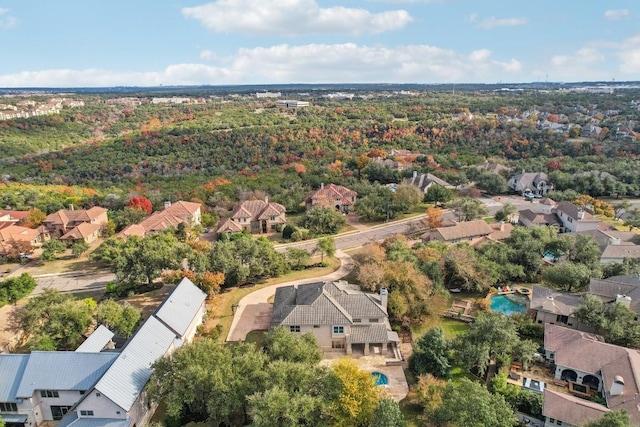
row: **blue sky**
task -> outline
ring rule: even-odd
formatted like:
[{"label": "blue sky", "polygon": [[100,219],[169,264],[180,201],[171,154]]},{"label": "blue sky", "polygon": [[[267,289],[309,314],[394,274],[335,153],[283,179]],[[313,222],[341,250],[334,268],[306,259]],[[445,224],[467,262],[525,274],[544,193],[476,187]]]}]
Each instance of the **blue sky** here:
[{"label": "blue sky", "polygon": [[636,0],[539,0],[535,2],[519,0],[216,0],[210,2],[193,0],[0,0],[0,87],[151,85],[321,83],[436,83],[461,82],[479,83],[548,81],[640,80],[640,3]]}]

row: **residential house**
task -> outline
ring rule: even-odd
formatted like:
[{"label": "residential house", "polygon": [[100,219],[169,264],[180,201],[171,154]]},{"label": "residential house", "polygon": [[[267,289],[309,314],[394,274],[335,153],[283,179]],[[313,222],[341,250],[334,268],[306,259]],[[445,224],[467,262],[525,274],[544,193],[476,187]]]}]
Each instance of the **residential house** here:
[{"label": "residential house", "polygon": [[534,285],[532,288],[531,297],[529,305],[529,312],[536,323],[541,324],[554,324],[563,325],[575,329],[579,327],[579,321],[575,318],[573,314],[580,305],[581,299],[579,295],[562,292],[540,286]]},{"label": "residential house", "polygon": [[330,184],[327,185],[321,184],[322,187],[306,198],[306,209],[308,210],[316,206],[333,207],[337,210],[343,213],[348,213],[357,200],[357,192],[340,185]]},{"label": "residential house", "polygon": [[52,236],[60,237],[64,235],[74,228],[83,223],[96,224],[102,226],[108,222],[107,209],[96,206],[89,209],[81,209],[75,210],[72,205],[72,209],[66,210],[61,210],[49,215],[45,218],[44,225],[49,231]]},{"label": "residential house", "polygon": [[278,100],[275,104],[276,107],[281,108],[293,109],[297,108],[308,107],[310,105],[308,101],[290,100]]},{"label": "residential house", "polygon": [[622,263],[626,257],[634,259],[640,258],[640,246],[636,245],[638,235],[630,231],[606,230],[597,229],[580,232],[580,234],[587,234],[593,237],[599,247],[601,255],[599,260],[603,263],[611,262]]},{"label": "residential house", "polygon": [[470,221],[458,223],[456,225],[445,227],[439,227],[428,231],[421,237],[425,241],[436,240],[451,243],[456,243],[466,241],[473,245],[478,240],[484,237],[487,237],[496,231],[487,223],[483,220],[473,220],[475,221]]},{"label": "residential house", "polygon": [[615,276],[604,279],[599,279],[591,278],[589,285],[588,292],[601,298],[605,304],[621,303],[640,315],[640,278],[637,274],[627,275]]},{"label": "residential house", "polygon": [[536,225],[542,225],[555,227],[559,227],[562,225],[555,214],[536,213],[532,210],[528,209],[519,212],[519,216],[518,220],[523,226],[530,227]]},{"label": "residential house", "polygon": [[125,238],[132,236],[142,237],[164,231],[172,227],[178,227],[179,224],[183,223],[191,225],[199,225],[201,222],[201,205],[198,203],[179,201],[174,203],[166,202],[163,210],[155,212],[141,220],[138,224],[133,224],[126,227],[117,234],[116,237]]},{"label": "residential house", "polygon": [[326,351],[335,350],[344,351],[348,354],[368,355],[373,354],[386,355],[388,360],[400,361],[401,357],[397,345],[399,341],[397,333],[391,330],[388,318],[387,307],[388,294],[386,289],[382,289],[379,295],[362,292],[359,287],[343,280],[339,281],[281,287],[276,290],[271,328],[282,326],[294,333],[313,333],[322,349]]},{"label": "residential house", "polygon": [[508,179],[508,187],[515,192],[522,194],[529,193],[544,195],[553,190],[554,186],[549,180],[547,174],[542,172],[536,173],[527,173],[523,172]]},{"label": "residential house", "polygon": [[144,389],[152,373],[151,364],[192,339],[204,316],[206,295],[187,279],[183,279],[158,309],[139,329],[120,351],[100,351],[108,346],[113,334],[100,327],[74,352],[32,352],[27,355],[0,354],[0,415],[10,427],[36,427],[44,422],[60,420],[58,427],[125,427],[146,425],[156,408],[148,401]]},{"label": "residential house", "polygon": [[602,132],[602,127],[597,126],[590,124],[584,126],[581,128],[580,137],[594,138],[598,137]]},{"label": "residential house", "polygon": [[509,167],[496,162],[491,162],[487,160],[483,163],[480,163],[472,166],[480,170],[492,172],[499,175],[505,174],[511,171],[513,169]]},{"label": "residential house", "polygon": [[88,244],[92,243],[99,238],[102,229],[102,225],[98,224],[82,223],[73,228],[66,233],[62,236],[60,238],[61,241],[73,242],[83,241]]},{"label": "residential house", "polygon": [[0,223],[6,222],[16,224],[25,221],[29,215],[29,211],[4,210],[0,210]]},{"label": "residential house", "polygon": [[582,399],[577,399],[561,393],[546,391],[544,395],[543,414],[545,418],[545,426],[558,425],[580,426],[586,421],[597,419],[610,410],[618,411],[624,409],[629,413],[631,424],[640,424],[640,409],[634,396],[640,395],[640,385],[637,380],[640,374],[640,351],[605,343],[597,336],[556,325],[546,324],[544,335],[545,358],[554,366],[553,374],[556,381],[567,384],[570,394],[579,397],[589,398],[596,393],[602,394],[606,405],[600,406],[593,402],[589,403]]},{"label": "residential house", "polygon": [[453,189],[456,187],[434,175],[429,173],[425,174],[418,174],[417,171],[414,171],[411,179],[407,180],[407,183],[418,187],[422,192],[426,194],[429,188],[434,185],[438,185],[445,188],[449,189]]},{"label": "residential house", "polygon": [[562,224],[560,232],[577,232],[597,229],[601,221],[580,207],[577,206],[570,202],[563,201],[557,204],[556,209],[556,214]]},{"label": "residential house", "polygon": [[14,242],[22,242],[27,243],[35,247],[41,246],[44,241],[49,240],[49,234],[47,229],[43,227],[38,227],[37,229],[33,229],[16,225],[10,225],[0,229],[0,253],[4,253],[2,247],[11,245]]},{"label": "residential house", "polygon": [[474,241],[473,246],[478,247],[488,242],[492,241],[496,242],[505,240],[510,237],[514,227],[510,222],[503,222],[489,224],[493,231],[488,235],[480,238]]},{"label": "residential house", "polygon": [[221,221],[217,230],[217,234],[226,233],[233,233],[245,231],[255,234],[267,233],[274,231],[277,227],[286,225],[286,208],[282,205],[277,203],[271,202],[267,198],[264,200],[247,200],[235,206],[230,217]]}]

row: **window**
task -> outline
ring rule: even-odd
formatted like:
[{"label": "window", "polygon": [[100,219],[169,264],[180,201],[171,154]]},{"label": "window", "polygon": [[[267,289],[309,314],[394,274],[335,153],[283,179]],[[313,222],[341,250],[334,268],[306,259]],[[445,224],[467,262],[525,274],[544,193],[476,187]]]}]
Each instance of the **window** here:
[{"label": "window", "polygon": [[81,416],[94,416],[94,411],[92,410],[81,410],[80,413]]},{"label": "window", "polygon": [[379,319],[377,318],[370,318],[369,321],[369,323],[378,323]]},{"label": "window", "polygon": [[96,395],[96,397],[101,397],[101,393],[98,392],[94,395]]},{"label": "window", "polygon": [[553,418],[551,418],[549,419],[550,423],[554,423],[555,421],[555,419]]},{"label": "window", "polygon": [[344,326],[333,326],[333,334],[344,334]]},{"label": "window", "polygon": [[345,344],[344,341],[332,341],[332,349],[343,349],[345,348]]},{"label": "window", "polygon": [[320,325],[313,325],[313,328],[320,328]]},{"label": "window", "polygon": [[56,398],[60,397],[58,391],[52,390],[41,390],[40,393],[41,397]]},{"label": "window", "polygon": [[121,411],[116,411],[116,414],[119,415],[121,414]]},{"label": "window", "polygon": [[6,403],[0,402],[0,412],[17,412],[17,404],[15,403]]},{"label": "window", "polygon": [[562,425],[562,421],[560,420],[556,420],[556,424],[558,425]]},{"label": "window", "polygon": [[274,216],[270,216],[270,221],[275,221],[276,219],[276,217]]},{"label": "window", "polygon": [[290,332],[295,333],[299,333],[301,331],[301,327],[298,325],[294,325],[296,326],[290,326]]},{"label": "window", "polygon": [[354,323],[361,323],[362,320],[360,319],[355,319],[354,317],[353,322]]}]

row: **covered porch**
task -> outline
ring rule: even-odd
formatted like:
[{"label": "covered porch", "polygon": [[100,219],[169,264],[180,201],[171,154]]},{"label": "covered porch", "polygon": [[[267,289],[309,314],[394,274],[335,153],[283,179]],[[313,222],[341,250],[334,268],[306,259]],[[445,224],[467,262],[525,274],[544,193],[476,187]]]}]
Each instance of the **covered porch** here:
[{"label": "covered porch", "polygon": [[385,324],[373,325],[368,325],[352,325],[350,334],[346,336],[346,351],[348,355],[359,356],[367,356],[372,355],[385,357],[388,361],[393,360],[401,361],[402,357],[397,346],[400,341],[397,333],[387,329]]}]

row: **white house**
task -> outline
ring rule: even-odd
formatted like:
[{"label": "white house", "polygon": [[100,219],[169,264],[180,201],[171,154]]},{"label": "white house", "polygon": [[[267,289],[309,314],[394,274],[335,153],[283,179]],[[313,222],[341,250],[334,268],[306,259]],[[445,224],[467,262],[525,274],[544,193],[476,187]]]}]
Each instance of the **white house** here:
[{"label": "white house", "polygon": [[583,209],[569,202],[564,201],[557,204],[556,209],[556,214],[561,222],[563,232],[577,232],[597,229],[601,221],[589,213],[584,211]]}]

